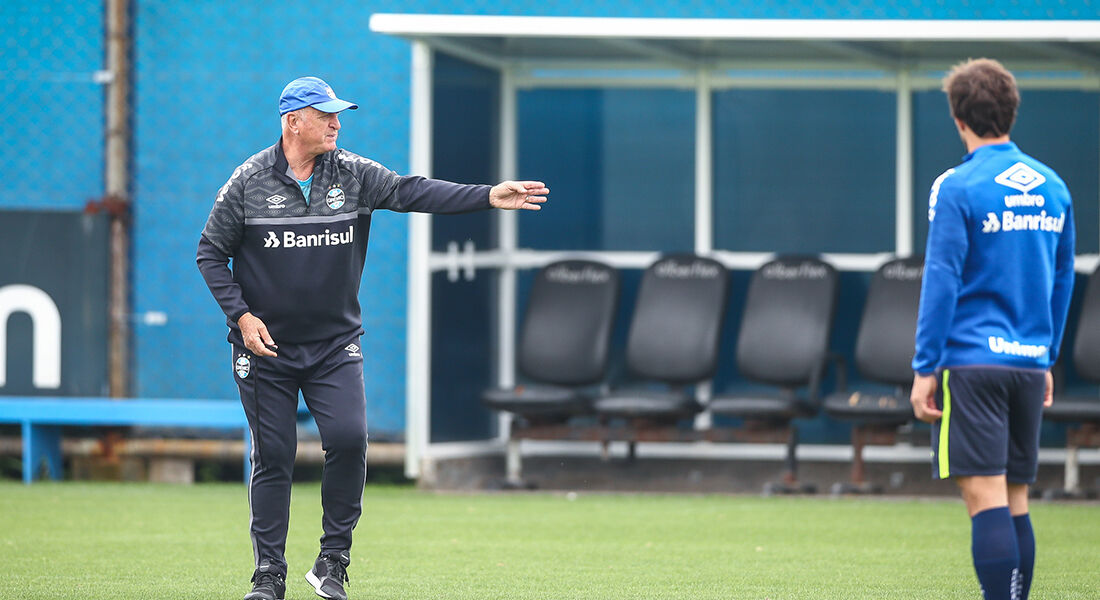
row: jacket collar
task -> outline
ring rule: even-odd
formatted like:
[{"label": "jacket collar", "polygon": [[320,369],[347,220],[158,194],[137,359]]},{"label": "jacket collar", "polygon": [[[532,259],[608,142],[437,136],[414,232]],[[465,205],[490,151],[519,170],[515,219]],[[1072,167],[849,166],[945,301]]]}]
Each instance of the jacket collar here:
[{"label": "jacket collar", "polygon": [[974,151],[967,154],[962,158],[964,162],[968,161],[980,154],[985,154],[995,152],[1014,151],[1018,151],[1018,148],[1014,142],[1008,140],[1008,142],[997,144],[988,144],[978,147]]},{"label": "jacket collar", "polygon": [[[286,184],[297,184],[297,181],[290,167],[282,147],[282,140],[281,136],[275,145],[275,161],[273,169],[275,175],[277,179]],[[314,174],[315,176],[323,167],[325,163],[334,160],[334,156],[339,149],[315,157]],[[313,181],[317,181],[316,177]]]}]

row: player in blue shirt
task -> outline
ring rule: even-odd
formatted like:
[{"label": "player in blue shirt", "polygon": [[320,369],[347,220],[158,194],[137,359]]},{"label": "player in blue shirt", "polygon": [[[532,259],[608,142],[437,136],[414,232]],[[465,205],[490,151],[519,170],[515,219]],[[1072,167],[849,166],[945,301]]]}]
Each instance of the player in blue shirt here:
[{"label": "player in blue shirt", "polygon": [[972,558],[986,600],[1026,600],[1030,588],[1036,546],[1028,512],[1028,487],[1035,480],[1042,407],[1052,403],[1053,379],[1049,370],[1057,359],[1073,284],[1075,235],[1070,194],[1060,177],[1047,166],[1020,151],[1009,137],[1020,100],[1014,77],[997,60],[977,59],[957,65],[943,81],[952,116],[968,152],[962,164],[944,172],[932,185],[929,202],[929,228],[913,365],[915,373],[911,396],[916,417],[933,425],[933,471],[937,478],[955,477],[972,520]]}]

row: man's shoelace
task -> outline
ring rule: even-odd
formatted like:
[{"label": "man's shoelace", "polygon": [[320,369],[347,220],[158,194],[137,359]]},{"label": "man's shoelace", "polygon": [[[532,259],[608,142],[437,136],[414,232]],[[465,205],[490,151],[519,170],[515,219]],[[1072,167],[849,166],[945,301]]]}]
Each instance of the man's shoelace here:
[{"label": "man's shoelace", "polygon": [[280,581],[281,583],[281,579],[277,574],[269,572],[256,572],[251,580],[255,583],[255,587],[260,587],[266,585],[271,585],[274,589]]},{"label": "man's shoelace", "polygon": [[350,583],[350,580],[347,574],[345,565],[338,558],[327,555],[322,555],[322,559],[328,564],[328,575],[339,582],[344,583]]}]

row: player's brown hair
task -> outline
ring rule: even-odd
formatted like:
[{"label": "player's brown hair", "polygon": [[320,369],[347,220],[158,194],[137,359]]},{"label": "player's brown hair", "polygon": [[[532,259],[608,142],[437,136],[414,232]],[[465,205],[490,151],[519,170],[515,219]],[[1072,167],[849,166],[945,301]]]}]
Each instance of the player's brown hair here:
[{"label": "player's brown hair", "polygon": [[998,137],[1009,133],[1015,121],[1020,99],[1014,76],[998,61],[986,58],[968,60],[953,67],[943,81],[943,90],[947,95],[952,116],[962,121],[981,138]]}]

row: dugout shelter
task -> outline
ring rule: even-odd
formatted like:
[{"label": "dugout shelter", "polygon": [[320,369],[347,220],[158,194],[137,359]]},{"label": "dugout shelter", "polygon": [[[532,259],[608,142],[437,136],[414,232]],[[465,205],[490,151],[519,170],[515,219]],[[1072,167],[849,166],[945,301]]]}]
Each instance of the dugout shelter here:
[{"label": "dugout shelter", "polygon": [[[939,82],[949,66],[970,57],[995,57],[1016,73],[1024,99],[1015,136],[1023,148],[1061,171],[1074,195],[1078,234],[1078,271],[1089,272],[1096,266],[1100,225],[1100,21],[662,19],[374,14],[371,30],[411,41],[410,172],[466,182],[539,177],[553,190],[547,210],[534,214],[495,212],[437,219],[420,213],[409,220],[407,368],[406,474],[422,477],[438,459],[502,453],[507,423],[477,404],[480,387],[513,385],[517,314],[534,268],[565,257],[584,256],[636,274],[664,252],[691,251],[712,257],[736,271],[729,315],[737,315],[748,273],[781,251],[819,254],[841,272],[850,292],[842,292],[835,345],[850,351],[868,275],[894,255],[907,256],[923,250],[927,186],[965,153],[949,121]],[[652,455],[715,455],[714,447],[682,446],[652,450]],[[926,450],[897,448],[895,460],[926,461]],[[723,385],[739,385],[734,375],[718,373]],[[590,451],[562,444],[554,452]],[[704,412],[695,425],[706,428],[711,417]],[[695,392],[705,401],[711,386],[700,386]]]}]

